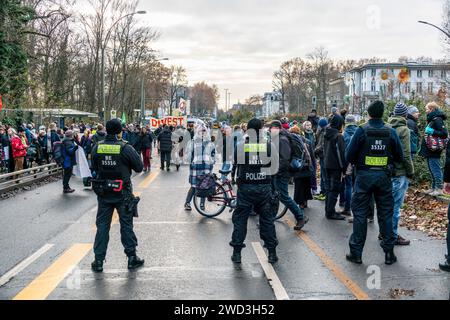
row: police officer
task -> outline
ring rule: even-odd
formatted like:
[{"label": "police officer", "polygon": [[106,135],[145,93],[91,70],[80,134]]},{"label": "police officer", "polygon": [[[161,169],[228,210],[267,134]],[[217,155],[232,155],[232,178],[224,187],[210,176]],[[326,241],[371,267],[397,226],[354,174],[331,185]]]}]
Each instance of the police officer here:
[{"label": "police officer", "polygon": [[274,201],[278,202],[278,199],[274,199],[272,190],[271,181],[270,145],[263,137],[263,125],[261,120],[255,118],[249,121],[247,134],[244,138],[243,142],[237,145],[235,154],[234,161],[237,166],[237,183],[239,188],[237,194],[237,205],[232,217],[234,228],[230,245],[234,248],[231,260],[235,263],[241,263],[241,251],[245,246],[244,242],[246,237],[247,229],[247,223],[250,213],[254,210],[259,215],[260,223],[260,236],[269,252],[268,259],[270,263],[275,263],[278,259],[276,252],[276,247],[278,243],[274,223],[275,210],[273,207]]},{"label": "police officer", "polygon": [[381,245],[385,253],[385,264],[390,265],[398,261],[393,251],[395,240],[393,229],[393,212],[394,202],[392,190],[391,176],[394,162],[403,162],[403,152],[401,143],[395,129],[385,125],[382,119],[385,107],[382,101],[376,101],[368,107],[369,122],[358,128],[346,150],[346,160],[356,167],[356,178],[351,207],[354,215],[353,230],[349,243],[351,253],[346,255],[347,260],[357,264],[362,264],[362,254],[367,232],[367,219],[370,214],[370,203],[373,196],[376,203],[379,227],[382,238]]},{"label": "police officer", "polygon": [[94,246],[95,259],[92,263],[91,267],[94,272],[103,272],[103,261],[105,260],[109,238],[109,234],[114,208],[118,211],[120,224],[121,240],[128,258],[128,269],[136,269],[144,264],[144,260],[140,259],[136,254],[137,239],[133,230],[133,212],[129,209],[130,201],[133,199],[131,177],[132,170],[139,172],[143,172],[143,163],[140,157],[133,147],[125,142],[119,139],[122,129],[121,123],[118,119],[114,119],[107,122],[106,126],[107,134],[105,140],[100,142],[94,146],[92,153],[92,162],[93,170],[96,174],[93,184],[93,188],[98,196],[98,209],[96,222],[97,230]]}]

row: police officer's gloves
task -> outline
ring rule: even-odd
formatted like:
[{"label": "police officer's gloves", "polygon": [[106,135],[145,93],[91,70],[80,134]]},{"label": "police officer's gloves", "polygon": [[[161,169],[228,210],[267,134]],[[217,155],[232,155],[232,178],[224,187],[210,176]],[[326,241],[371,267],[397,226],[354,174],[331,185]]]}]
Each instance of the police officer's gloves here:
[{"label": "police officer's gloves", "polygon": [[428,126],[425,131],[425,134],[432,135],[433,135],[435,130],[432,128]]}]

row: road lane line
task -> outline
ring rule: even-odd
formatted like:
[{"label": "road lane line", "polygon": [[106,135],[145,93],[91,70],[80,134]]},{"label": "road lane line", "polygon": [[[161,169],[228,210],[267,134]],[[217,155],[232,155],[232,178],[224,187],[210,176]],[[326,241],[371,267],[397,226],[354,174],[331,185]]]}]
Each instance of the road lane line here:
[{"label": "road lane line", "polygon": [[0,287],[1,287],[7,283],[18,274],[29,266],[54,246],[54,244],[46,244],[30,256],[18,264],[0,278]]},{"label": "road lane line", "polygon": [[263,269],[267,279],[273,290],[277,300],[289,300],[289,297],[279,278],[274,269],[272,265],[268,263],[266,255],[262,246],[259,242],[252,242],[252,246]]},{"label": "road lane line", "polygon": [[159,172],[152,172],[149,176],[144,179],[138,186],[138,188],[143,189],[147,188],[159,174]]},{"label": "road lane line", "polygon": [[[316,254],[324,264],[335,276],[358,300],[371,300],[367,293],[363,290],[340,268],[338,266],[313,240],[302,231],[295,232],[298,237],[302,239],[312,252]],[[296,226],[291,220],[285,220],[291,228],[292,227]]]},{"label": "road lane line", "polygon": [[58,285],[85,256],[92,248],[92,244],[88,244],[78,243],[80,244],[75,244],[67,250],[49,267],[13,298],[13,300],[45,300],[48,296]]}]

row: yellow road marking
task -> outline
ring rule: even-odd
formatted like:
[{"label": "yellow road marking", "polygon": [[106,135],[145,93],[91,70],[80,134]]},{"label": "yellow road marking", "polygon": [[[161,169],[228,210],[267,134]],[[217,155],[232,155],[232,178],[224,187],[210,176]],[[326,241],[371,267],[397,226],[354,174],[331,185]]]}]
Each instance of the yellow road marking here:
[{"label": "yellow road marking", "polygon": [[[296,232],[297,236],[303,240],[312,252],[314,252],[321,260],[325,265],[348,290],[359,300],[370,300],[369,296],[348,276],[342,271],[326,253],[309,237],[302,231]],[[285,220],[291,228],[296,224],[289,220]]]},{"label": "yellow road marking", "polygon": [[92,244],[75,244],[67,250],[47,269],[18,294],[12,300],[44,300],[73,269],[84,257],[92,248]]},{"label": "yellow road marking", "polygon": [[144,179],[139,185],[138,188],[143,189],[147,188],[154,180],[159,174],[159,172],[152,172],[149,176]]}]

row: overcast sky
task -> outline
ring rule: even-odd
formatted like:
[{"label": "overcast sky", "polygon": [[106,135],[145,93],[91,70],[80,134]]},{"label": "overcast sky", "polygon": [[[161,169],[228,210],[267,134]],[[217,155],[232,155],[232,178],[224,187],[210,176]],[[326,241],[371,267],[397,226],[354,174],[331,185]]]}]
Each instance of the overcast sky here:
[{"label": "overcast sky", "polygon": [[394,61],[400,56],[405,55],[413,57],[428,56],[435,58],[443,58],[440,32],[428,26],[417,24],[418,19],[440,24],[442,20],[442,0],[281,0],[141,0],[139,9],[148,11],[147,15],[138,17],[142,22],[160,30],[161,36],[156,45],[162,56],[171,59],[164,64],[182,65],[187,68],[190,85],[200,81],[219,85],[221,95],[220,108],[224,106],[224,88],[230,89],[232,103],[243,100],[253,94],[262,94],[272,89],[271,83],[273,71],[284,61],[294,57],[304,57],[317,46],[324,46],[329,52],[331,58],[342,59],[351,58],[355,59],[375,56]]}]

